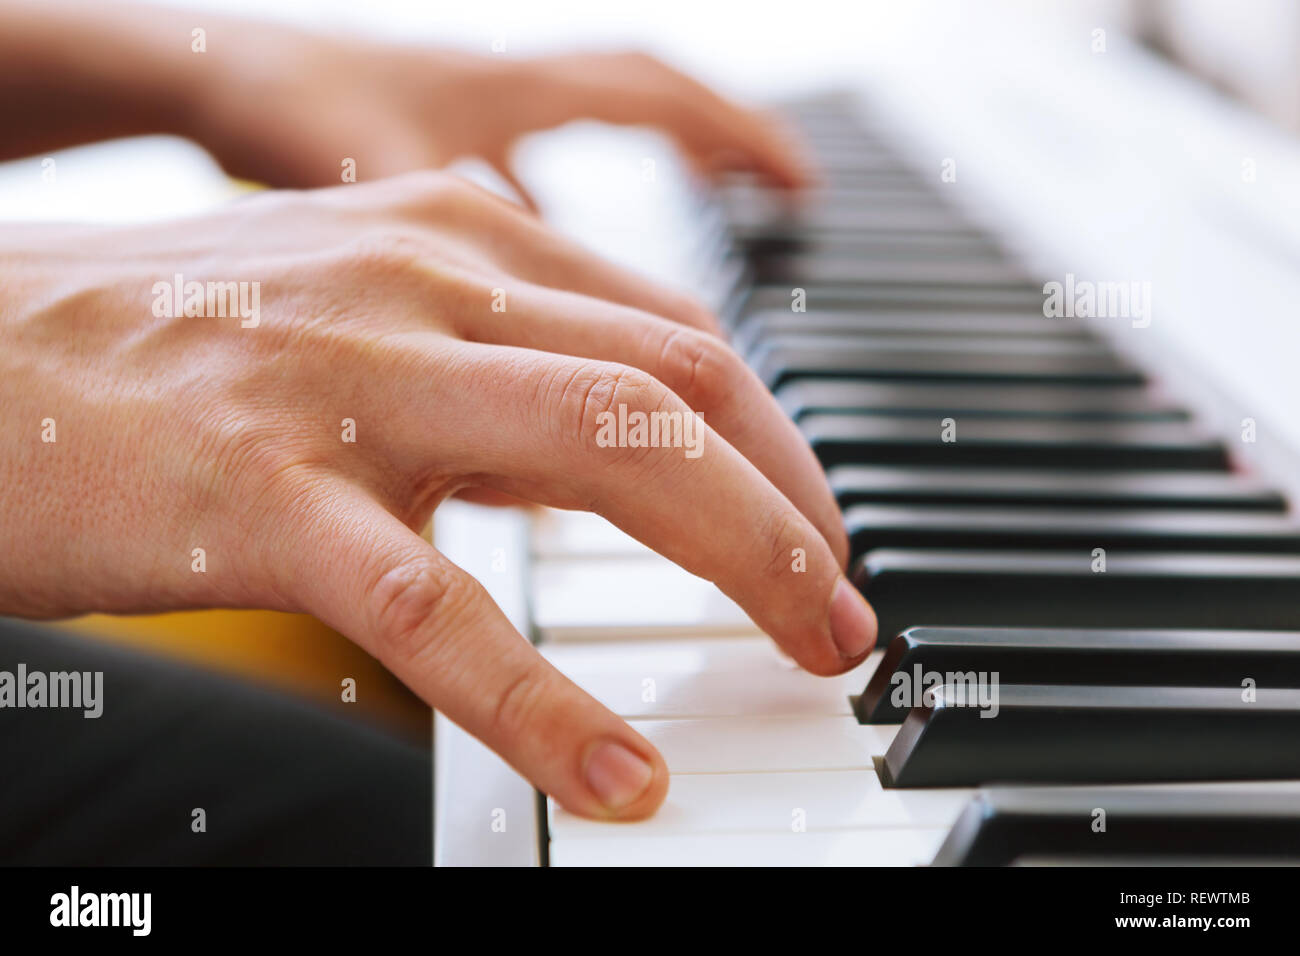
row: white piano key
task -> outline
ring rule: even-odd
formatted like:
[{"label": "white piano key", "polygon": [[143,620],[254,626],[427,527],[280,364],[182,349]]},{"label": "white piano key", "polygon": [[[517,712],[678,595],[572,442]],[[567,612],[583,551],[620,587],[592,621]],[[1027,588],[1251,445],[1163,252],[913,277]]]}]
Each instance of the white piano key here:
[{"label": "white piano key", "polygon": [[736,773],[852,769],[873,769],[873,757],[883,755],[897,730],[897,725],[860,725],[853,716],[754,716],[663,720],[635,720],[632,725],[661,752],[671,773]]},{"label": "white piano key", "polygon": [[549,847],[549,865],[556,866],[928,866],[948,831],[941,827],[937,828],[855,830],[838,832],[700,834],[639,837],[615,840],[555,840]]},{"label": "white piano key", "polygon": [[553,643],[540,645],[539,650],[563,672],[578,681],[593,675],[633,673],[645,668],[663,672],[685,673],[724,668],[737,669],[774,666],[798,669],[767,636],[707,637],[693,635],[652,641],[607,641],[583,643]]},{"label": "white piano key", "polygon": [[606,645],[572,644],[542,645],[543,652],[564,673],[616,713],[627,718],[670,718],[760,715],[846,715],[852,712],[849,696],[862,692],[881,655],[878,651],[849,673],[828,678],[811,675],[781,655],[767,637],[706,639],[697,641],[621,642]]},{"label": "white piano key", "polygon": [[543,833],[536,809],[537,791],[492,750],[442,715],[434,713],[435,809],[434,860],[435,866],[539,866]]},{"label": "white piano key", "polygon": [[433,542],[440,551],[482,584],[515,627],[526,633],[528,626],[528,599],[527,582],[529,520],[525,510],[511,507],[491,507],[452,499],[439,506],[433,521]]},{"label": "white piano key", "polygon": [[543,640],[560,641],[578,640],[641,639],[681,636],[755,635],[761,633],[745,613],[710,582],[691,574],[656,554],[648,557],[613,561],[593,558],[537,561],[532,572],[531,589],[533,626]]},{"label": "white piano key", "polygon": [[684,833],[750,832],[779,834],[796,832],[798,826],[810,832],[889,828],[950,827],[973,794],[971,789],[942,789],[907,792],[883,788],[873,770],[818,771],[814,772],[673,775],[666,801],[653,818],[631,824],[614,824],[584,819],[549,802],[549,832],[552,840],[593,839],[614,841]]},{"label": "white piano key", "polygon": [[733,716],[822,715],[826,716],[851,714],[850,694],[860,693],[866,684],[847,681],[844,677],[803,680],[807,675],[774,670],[760,672],[712,671],[689,673],[656,672],[646,669],[644,676],[610,674],[588,677],[579,682],[586,690],[616,713],[626,718],[679,718]]},{"label": "white piano key", "polygon": [[531,552],[535,558],[610,557],[645,556],[655,554],[652,550],[601,516],[592,513],[545,508],[537,510],[532,519],[530,534]]}]

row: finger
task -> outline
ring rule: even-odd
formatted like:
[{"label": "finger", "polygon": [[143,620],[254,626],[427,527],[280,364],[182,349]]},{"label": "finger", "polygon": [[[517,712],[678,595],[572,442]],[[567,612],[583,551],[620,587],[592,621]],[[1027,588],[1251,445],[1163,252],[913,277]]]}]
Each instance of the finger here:
[{"label": "finger", "polygon": [[748,461],[661,383],[645,373],[625,366],[498,346],[465,345],[461,362],[470,381],[493,381],[492,395],[474,394],[473,405],[445,412],[484,419],[476,442],[466,446],[462,466],[480,476],[484,484],[546,505],[595,511],[691,572],[714,582],[804,667],[818,674],[837,674],[859,663],[875,641],[876,624],[871,608],[843,578],[839,560],[811,522]]},{"label": "finger", "polygon": [[801,140],[791,129],[769,117],[741,108],[704,87],[694,83],[695,92],[673,110],[675,136],[697,165],[709,171],[750,170],[763,174],[780,186],[791,189],[802,189],[814,185],[818,178],[815,166]]},{"label": "finger", "polygon": [[767,176],[779,185],[798,189],[812,183],[816,176],[797,136],[765,116],[741,107],[680,72],[643,53],[613,55],[603,68],[604,80],[598,84],[591,82],[592,69],[600,69],[587,58],[559,58],[560,75],[569,79],[567,95],[574,100],[586,100],[592,118],[620,124],[653,124],[670,135],[701,165],[714,166],[721,161],[731,168],[746,168]]},{"label": "finger", "polygon": [[[419,174],[391,179],[379,196],[394,209],[402,210],[425,225],[432,211],[441,227],[459,224],[479,237],[491,239],[493,258],[499,266],[531,282],[548,287],[571,289],[595,297],[627,305],[720,335],[722,327],[716,318],[691,295],[671,289],[600,257],[573,240],[561,236],[519,206],[469,182],[446,176],[431,178]],[[343,197],[352,202],[354,194]]]},{"label": "finger", "polygon": [[802,435],[761,382],[733,350],[717,338],[646,313],[573,293],[533,287],[516,290],[513,316],[495,312],[456,330],[466,338],[619,363],[648,372],[703,416],[722,437],[753,464],[818,528],[842,568],[848,561],[848,542],[841,515],[820,465]]},{"label": "finger", "polygon": [[[769,149],[785,153],[784,164],[788,167],[785,173],[778,175],[768,174],[770,178],[778,179],[778,184],[792,189],[805,190],[822,185],[824,178],[811,152],[799,133],[780,118],[772,115],[755,113],[751,114],[757,125],[755,134],[768,143]],[[753,164],[728,152],[695,151],[688,153],[698,171],[710,179],[727,172],[753,170]],[[795,195],[796,202],[801,200]]]},{"label": "finger", "polygon": [[678,291],[668,289],[646,277],[608,261],[578,243],[557,234],[539,220],[511,224],[516,253],[510,263],[521,277],[542,286],[573,291],[654,314],[717,336],[722,336],[722,326],[716,317],[693,297]]},{"label": "finger", "polygon": [[480,585],[377,504],[355,490],[342,489],[309,516],[296,552],[315,555],[318,562],[291,582],[307,609],[361,645],[429,704],[488,745],[531,782],[573,812],[592,817],[639,819],[655,811],[667,793],[668,773],[661,757],[645,739],[552,667],[510,624]]}]

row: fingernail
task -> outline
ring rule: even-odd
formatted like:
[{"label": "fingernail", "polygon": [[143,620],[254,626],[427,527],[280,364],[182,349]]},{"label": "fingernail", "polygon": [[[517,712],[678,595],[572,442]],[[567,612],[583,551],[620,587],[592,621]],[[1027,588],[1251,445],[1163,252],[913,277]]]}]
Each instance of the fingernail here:
[{"label": "fingernail", "polygon": [[588,786],[606,808],[612,810],[619,810],[633,803],[647,791],[653,777],[653,767],[640,756],[621,744],[613,741],[605,741],[598,744],[589,755],[586,768],[586,778]]},{"label": "fingernail", "polygon": [[830,605],[829,618],[832,637],[842,656],[848,659],[856,659],[866,653],[876,642],[877,622],[874,612],[853,586],[842,575],[837,578]]}]

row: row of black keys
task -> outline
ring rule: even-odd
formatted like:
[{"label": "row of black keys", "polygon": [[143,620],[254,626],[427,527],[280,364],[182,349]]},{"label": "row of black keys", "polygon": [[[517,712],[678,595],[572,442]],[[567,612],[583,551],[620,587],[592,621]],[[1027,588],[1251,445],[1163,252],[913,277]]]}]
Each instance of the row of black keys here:
[{"label": "row of black keys", "polygon": [[[1142,370],[1119,356],[1077,319],[1043,317],[1041,286],[1028,282],[990,240],[935,198],[940,185],[923,186],[868,135],[831,116],[804,118],[828,172],[829,189],[811,208],[773,224],[743,205],[732,213],[751,281],[732,312],[733,341],[771,387],[819,455],[845,513],[855,559],[854,580],[876,607],[884,634],[915,624],[1015,626],[1300,628],[1300,523],[1287,515],[1285,496],[1257,479],[1232,471],[1225,444],[1151,386]],[[808,312],[791,311],[792,295],[801,289]]]},{"label": "row of black keys", "polygon": [[[877,609],[882,633],[898,633],[868,688],[853,702],[860,721],[903,724],[879,771],[893,786],[974,786],[1000,782],[1061,784],[1300,778],[1300,630],[1300,575],[1300,530],[1277,489],[1231,469],[1227,449],[1078,320],[1043,317],[1043,287],[1028,281],[995,245],[869,137],[835,111],[803,116],[830,182],[820,202],[774,223],[760,202],[731,209],[749,280],[731,311],[733,342],[799,425],[822,462],[845,514],[856,560],[855,581]],[[1259,792],[1259,784],[1190,788],[1166,785],[1141,789],[1041,787],[983,793],[955,826],[935,863],[1077,862],[1098,854],[1156,863],[1194,848],[1213,859],[1269,860],[1300,855],[1300,790]],[[1112,815],[1103,838],[1093,824],[1097,807]],[[924,697],[926,674],[944,685]]]}]

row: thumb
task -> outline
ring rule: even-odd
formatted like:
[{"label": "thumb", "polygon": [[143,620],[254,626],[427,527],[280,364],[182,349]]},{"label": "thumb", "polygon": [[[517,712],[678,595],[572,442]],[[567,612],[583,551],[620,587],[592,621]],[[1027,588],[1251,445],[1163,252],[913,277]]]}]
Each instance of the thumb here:
[{"label": "thumb", "polygon": [[310,523],[305,553],[325,556],[326,565],[298,578],[297,591],[308,610],[364,647],[425,701],[486,744],[535,785],[576,814],[600,818],[636,819],[650,815],[662,803],[668,787],[668,771],[659,753],[631,727],[557,671],[509,622],[482,586],[372,500],[356,492],[348,504]]}]

